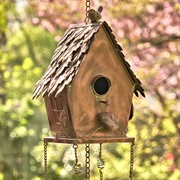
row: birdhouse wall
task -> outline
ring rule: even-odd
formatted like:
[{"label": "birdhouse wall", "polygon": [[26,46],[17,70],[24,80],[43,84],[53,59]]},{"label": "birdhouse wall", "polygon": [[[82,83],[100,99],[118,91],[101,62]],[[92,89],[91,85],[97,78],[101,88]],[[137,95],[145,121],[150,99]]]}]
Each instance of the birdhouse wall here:
[{"label": "birdhouse wall", "polygon": [[[126,70],[117,54],[113,44],[103,28],[102,26],[96,35],[96,36],[91,46],[87,56],[85,60],[81,64],[77,74],[74,78],[72,82],[71,86],[68,91],[68,100],[69,102],[71,115],[76,136],[84,137],[93,136],[107,136],[107,137],[111,136],[120,135],[109,128],[103,126],[98,117],[99,114],[108,112],[112,121],[116,121],[116,123],[123,132],[126,132],[129,118],[132,101],[133,91],[133,84]],[[100,95],[94,92],[93,87],[93,81],[98,77],[105,77],[110,80],[110,87],[107,93]],[[111,127],[114,125],[110,125]]]},{"label": "birdhouse wall", "polygon": [[55,98],[54,96],[48,97],[46,94],[44,98],[46,106],[46,110],[47,112],[50,129],[53,136],[62,137],[74,137],[74,133],[71,116],[69,110],[69,106],[68,102],[66,89],[64,89],[60,94],[59,96]]}]

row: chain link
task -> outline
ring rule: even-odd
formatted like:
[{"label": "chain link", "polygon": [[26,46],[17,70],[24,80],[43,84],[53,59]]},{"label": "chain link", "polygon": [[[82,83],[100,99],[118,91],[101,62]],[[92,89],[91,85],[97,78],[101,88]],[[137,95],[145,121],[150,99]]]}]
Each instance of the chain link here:
[{"label": "chain link", "polygon": [[86,24],[90,21],[89,20],[88,12],[90,9],[90,0],[86,0],[86,16],[85,20],[84,20]]},{"label": "chain link", "polygon": [[74,167],[73,171],[74,169],[74,174],[80,174],[82,171],[81,164],[78,164],[78,160],[77,153],[78,145],[76,144],[73,145],[75,157],[75,163]]},{"label": "chain link", "polygon": [[44,176],[45,180],[47,180],[47,150],[48,142],[44,142]]},{"label": "chain link", "polygon": [[86,154],[85,152],[85,159],[86,157],[85,162],[85,176],[86,180],[90,180],[90,145],[88,144],[86,144],[85,150]]},{"label": "chain link", "polygon": [[134,147],[135,145],[133,141],[130,147],[130,165],[129,176],[130,180],[132,180],[133,172],[134,158]]},{"label": "chain link", "polygon": [[103,180],[103,174],[102,169],[104,168],[105,164],[104,160],[102,158],[102,144],[100,144],[99,154],[99,158],[97,162],[97,165],[99,169],[100,176],[100,180]]}]

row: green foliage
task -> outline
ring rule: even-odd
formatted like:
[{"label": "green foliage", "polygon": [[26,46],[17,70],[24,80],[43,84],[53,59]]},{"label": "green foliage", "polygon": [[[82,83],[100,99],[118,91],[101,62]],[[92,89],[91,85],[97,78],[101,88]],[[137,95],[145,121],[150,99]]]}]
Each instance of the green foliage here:
[{"label": "green foliage", "polygon": [[[163,117],[159,117],[155,115],[149,113],[143,114],[145,113],[138,113],[135,118],[137,121],[133,124],[133,128],[139,130],[134,132],[134,133],[137,138],[136,144],[136,157],[141,157],[136,160],[135,165],[135,175],[136,179],[141,179],[142,177],[150,180],[153,179],[161,180],[164,179],[172,179],[175,173],[178,178],[180,177],[180,174],[178,168],[179,163],[175,165],[175,159],[178,158],[178,154],[175,149],[177,148],[178,144],[178,136],[176,132],[176,129],[172,123],[172,120],[169,115]],[[178,113],[175,115],[178,116]]]},{"label": "green foliage", "polygon": [[[43,126],[46,127],[47,125],[45,120],[47,119],[44,113],[44,108],[39,100],[32,101],[32,93],[35,81],[37,81],[45,70],[43,67],[46,67],[49,62],[50,57],[56,45],[52,35],[42,29],[28,25],[22,27],[18,31],[11,35],[9,37],[4,48],[0,50],[0,57],[1,61],[0,70],[1,77],[0,78],[1,83],[0,90],[0,128],[4,130],[0,132],[2,145],[0,159],[1,164],[0,168],[0,172],[4,172],[1,177],[4,179],[29,179],[33,176],[35,169],[41,166],[40,162],[36,162],[31,152],[33,146],[39,142]],[[29,162],[31,162],[30,171],[29,170]]]},{"label": "green foliage", "polygon": [[0,21],[0,32],[5,32],[7,29],[7,23],[6,14],[5,5],[4,4],[0,4],[0,18],[1,16]]}]

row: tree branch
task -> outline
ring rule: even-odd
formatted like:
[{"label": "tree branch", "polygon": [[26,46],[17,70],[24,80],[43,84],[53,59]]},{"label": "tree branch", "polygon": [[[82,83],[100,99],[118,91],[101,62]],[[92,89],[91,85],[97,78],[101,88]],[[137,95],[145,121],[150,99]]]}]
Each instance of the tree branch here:
[{"label": "tree branch", "polygon": [[155,46],[160,46],[164,43],[175,41],[176,41],[180,40],[180,35],[169,35],[171,36],[167,36],[152,38],[141,39],[138,41],[134,43],[136,44],[145,43],[149,43]]}]

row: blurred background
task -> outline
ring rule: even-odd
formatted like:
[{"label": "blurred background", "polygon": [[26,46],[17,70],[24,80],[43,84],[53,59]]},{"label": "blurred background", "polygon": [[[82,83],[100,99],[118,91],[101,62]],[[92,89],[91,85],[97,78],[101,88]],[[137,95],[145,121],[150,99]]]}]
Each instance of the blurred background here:
[{"label": "blurred background", "polygon": [[[91,0],[91,8],[97,8],[101,4],[104,8],[102,14],[103,18],[111,27],[119,43],[122,47],[127,60],[130,64],[134,72],[141,81],[146,92],[146,98],[139,97],[139,98],[134,97],[134,104],[135,112],[134,117],[129,123],[129,129],[128,136],[136,136],[134,171],[134,180],[180,180],[180,174],[180,66],[180,0]],[[58,42],[67,28],[71,24],[84,22],[86,14],[85,0],[0,0],[0,180],[38,180],[43,179],[43,137],[50,135],[44,102],[42,98],[32,100],[32,92],[35,84],[44,73],[49,63],[53,52]],[[129,164],[129,144],[103,144],[102,156],[105,161],[104,175],[104,179],[109,180],[128,180]],[[74,152],[71,145],[64,145],[50,145],[48,148],[48,171],[49,179],[55,180],[60,179],[66,180],[75,179],[72,169],[74,163]],[[91,145],[91,178],[94,180],[99,179],[98,169],[96,164],[99,151],[99,145]],[[79,161],[84,166],[84,145],[79,145],[78,150],[78,155]],[[84,171],[78,179],[84,179]]]}]

